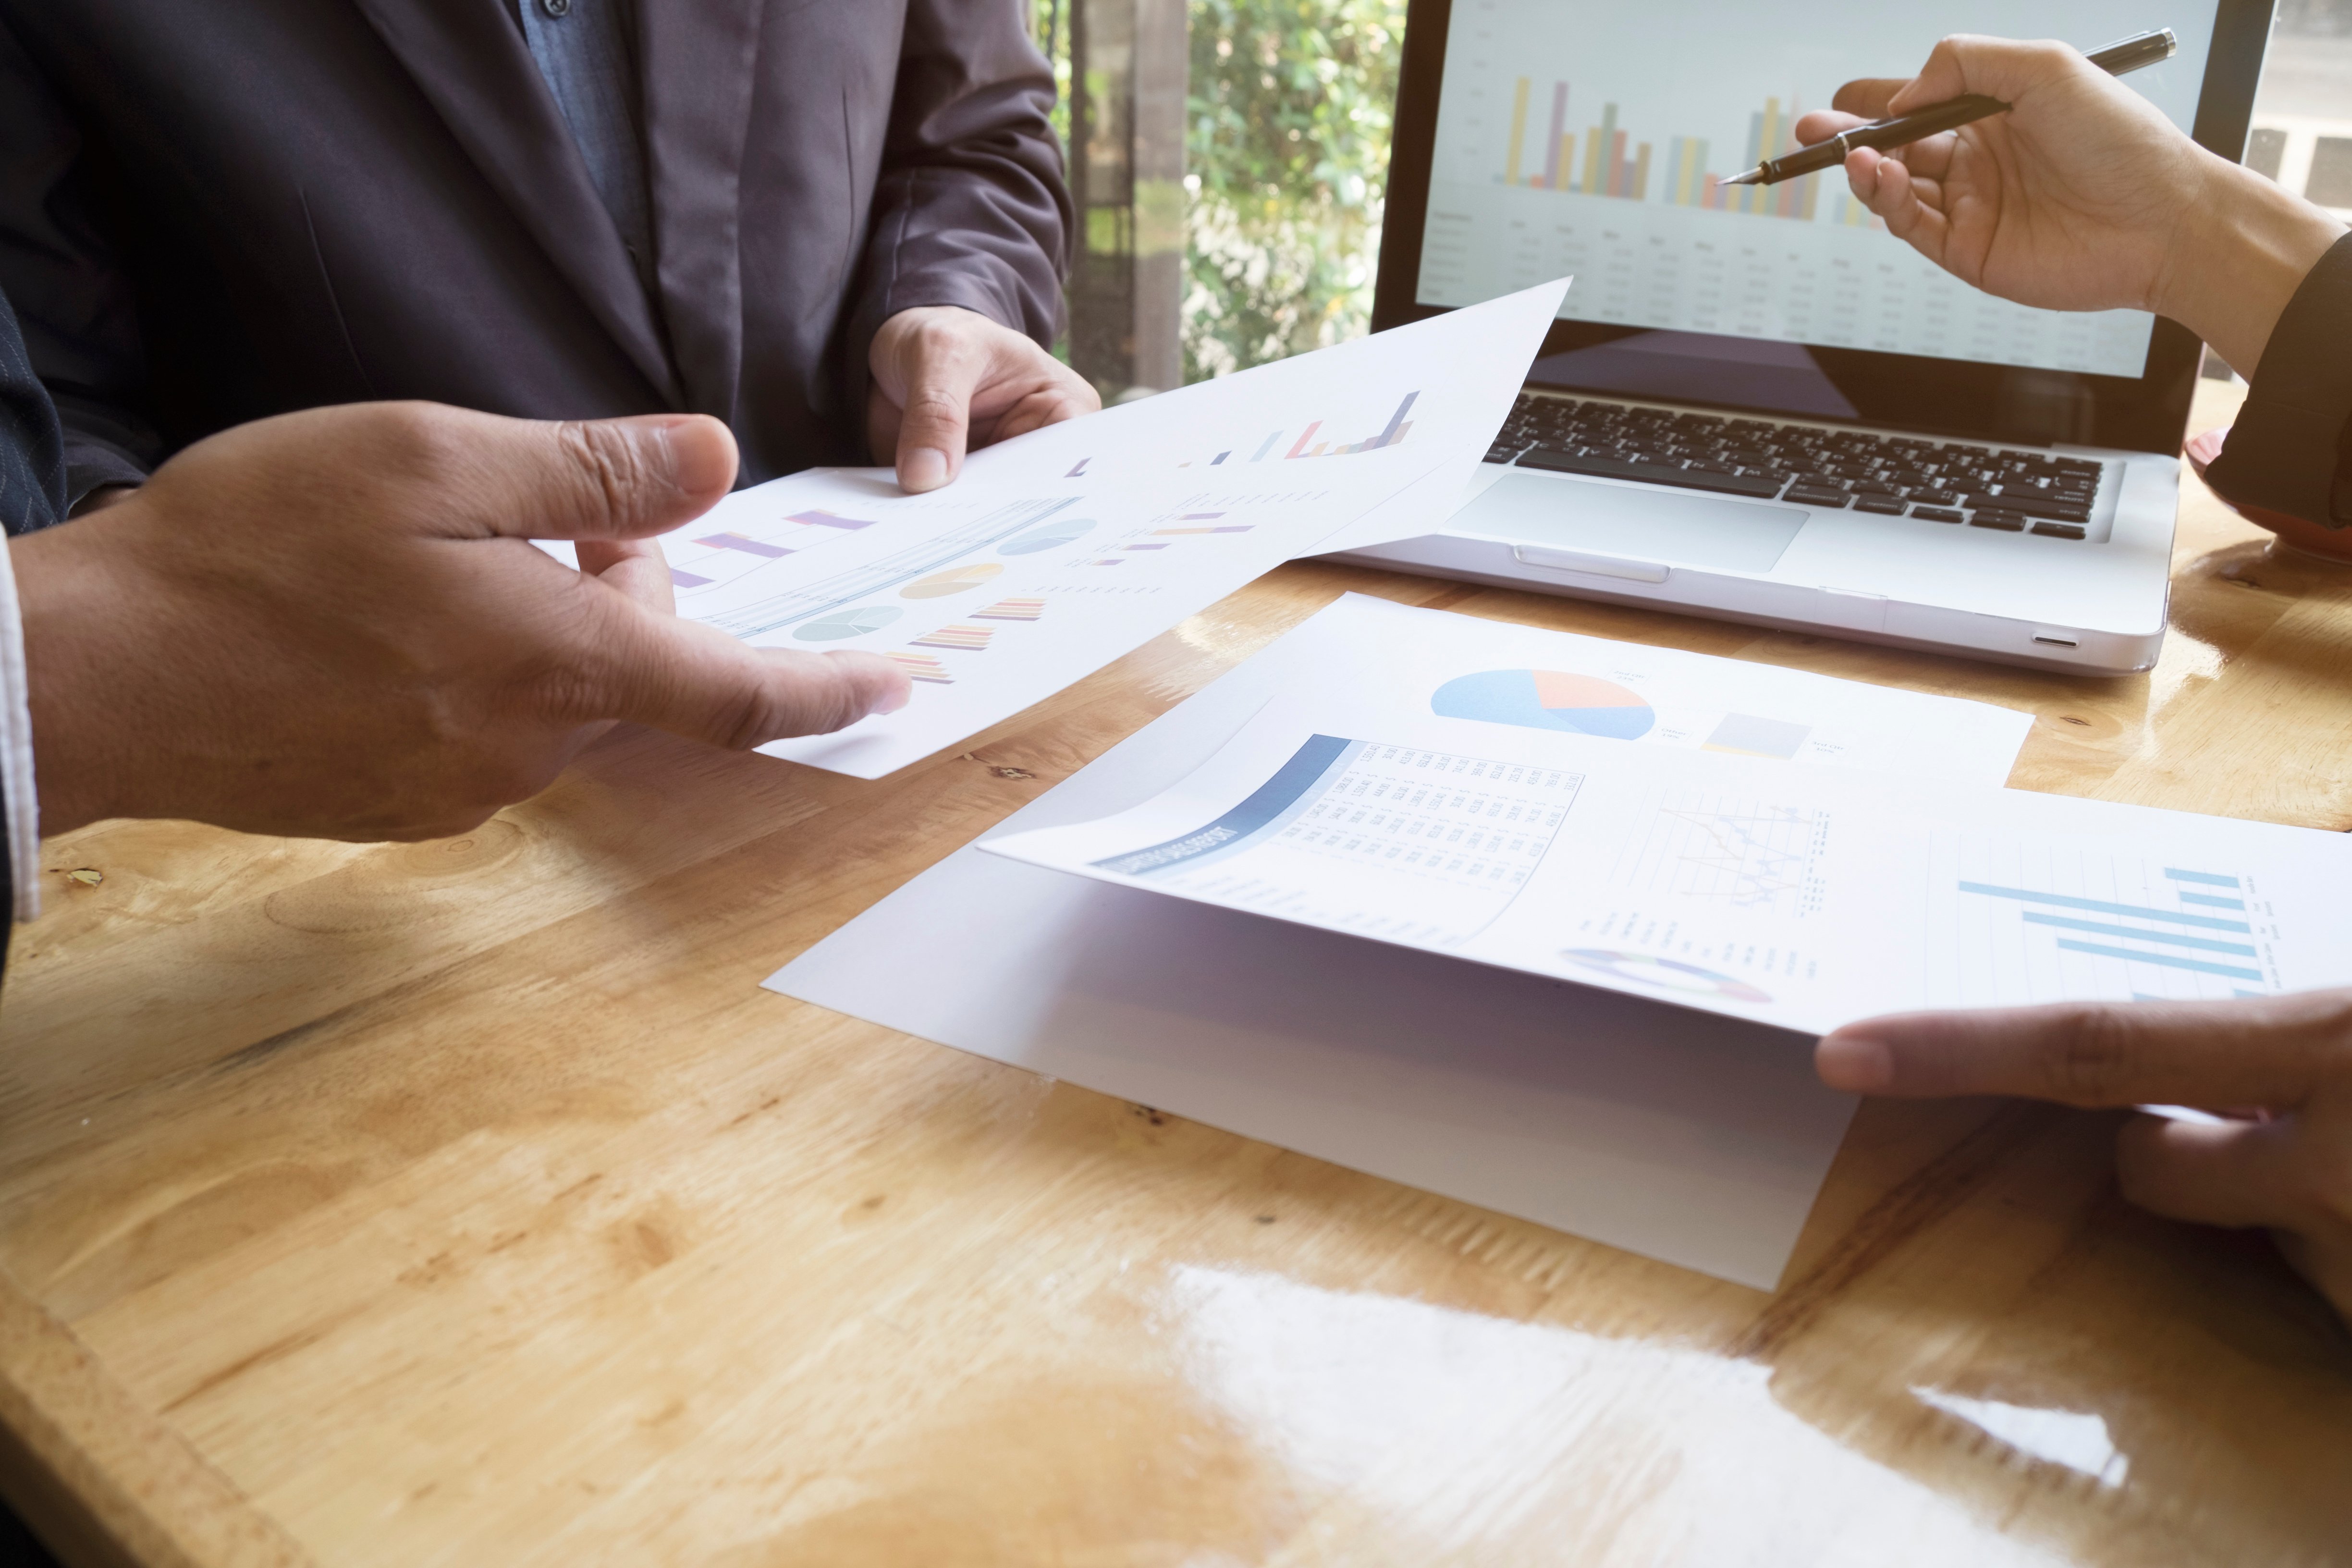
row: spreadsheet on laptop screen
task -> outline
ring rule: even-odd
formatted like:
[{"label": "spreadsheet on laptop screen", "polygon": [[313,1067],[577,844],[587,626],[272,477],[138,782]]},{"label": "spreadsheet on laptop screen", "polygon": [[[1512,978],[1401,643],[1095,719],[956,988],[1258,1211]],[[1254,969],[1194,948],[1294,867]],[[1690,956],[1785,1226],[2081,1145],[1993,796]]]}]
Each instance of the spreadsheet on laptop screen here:
[{"label": "spreadsheet on laptop screen", "polygon": [[1978,0],[1952,5],[1832,0],[1790,11],[1690,0],[1455,0],[1447,41],[1416,299],[1423,305],[1462,307],[1565,274],[1576,276],[1560,318],[2127,377],[2144,374],[2154,318],[2138,311],[2064,312],[2019,306],[1969,288],[1885,232],[1836,170],[1769,187],[1725,187],[1721,180],[1795,148],[1793,123],[1851,79],[1911,74],[1940,37],[1958,32],[2063,39],[2086,50],[2154,26],[2172,26],[2180,39],[2177,57],[2123,79],[2185,132],[2193,124],[2216,20],[2210,1],[2159,15],[2143,0]]}]

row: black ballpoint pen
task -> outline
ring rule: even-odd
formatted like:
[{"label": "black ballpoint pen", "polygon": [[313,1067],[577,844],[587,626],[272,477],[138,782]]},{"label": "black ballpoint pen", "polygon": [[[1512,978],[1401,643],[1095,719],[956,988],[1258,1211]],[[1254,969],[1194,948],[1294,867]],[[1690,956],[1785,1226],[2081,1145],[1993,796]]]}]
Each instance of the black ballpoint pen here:
[{"label": "black ballpoint pen", "polygon": [[[1884,149],[1906,145],[2008,110],[2011,105],[1989,96],[1972,94],[1933,105],[1909,114],[1857,126],[1828,141],[1805,147],[1722,182],[1729,185],[1768,185],[1843,164],[1847,153],[1854,148]],[[2170,28],[2163,28],[2133,36],[2089,53],[2085,58],[2111,74],[2119,75],[2170,58],[2178,50],[2178,39]]]}]

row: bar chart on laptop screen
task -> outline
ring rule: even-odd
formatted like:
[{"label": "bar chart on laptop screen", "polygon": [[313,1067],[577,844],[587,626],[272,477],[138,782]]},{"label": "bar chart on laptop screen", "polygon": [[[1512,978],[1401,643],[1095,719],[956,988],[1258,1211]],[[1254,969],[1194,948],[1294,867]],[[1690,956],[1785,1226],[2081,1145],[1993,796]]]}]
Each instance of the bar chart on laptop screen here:
[{"label": "bar chart on laptop screen", "polygon": [[[1589,0],[1456,0],[1449,34],[1418,295],[1423,304],[1463,306],[1568,273],[1577,278],[1560,314],[1569,319],[2129,376],[2141,374],[2153,322],[2139,311],[2053,312],[2013,305],[1968,289],[1887,234],[1834,172],[1769,187],[1726,186],[1722,180],[1798,146],[1793,126],[1850,79],[1909,75],[1941,36],[1959,31],[2064,39],[2089,49],[2152,25],[2136,0],[1905,5],[1833,0],[1790,27],[1769,10],[1670,0],[1638,6]],[[2211,0],[2164,19],[2182,39],[2176,59],[2132,75],[2129,83],[2184,129],[2192,122],[2211,32]]]}]

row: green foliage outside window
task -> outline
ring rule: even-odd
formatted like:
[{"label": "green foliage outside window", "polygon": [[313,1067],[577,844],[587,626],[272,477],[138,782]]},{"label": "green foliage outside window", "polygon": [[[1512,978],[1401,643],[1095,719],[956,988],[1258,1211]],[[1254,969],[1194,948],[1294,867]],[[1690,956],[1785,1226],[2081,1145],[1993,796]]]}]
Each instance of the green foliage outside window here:
[{"label": "green foliage outside window", "polygon": [[[1406,0],[1191,0],[1187,159],[1187,278],[1182,326],[1186,379],[1201,380],[1361,334],[1369,323]],[[1034,0],[1040,41],[1049,40],[1061,91],[1055,120],[1066,142],[1069,83],[1067,0]]]},{"label": "green foliage outside window", "polygon": [[1187,161],[1188,239],[1183,335],[1187,381],[1222,374],[1358,335],[1367,329],[1377,257],[1405,0],[1192,0]]}]

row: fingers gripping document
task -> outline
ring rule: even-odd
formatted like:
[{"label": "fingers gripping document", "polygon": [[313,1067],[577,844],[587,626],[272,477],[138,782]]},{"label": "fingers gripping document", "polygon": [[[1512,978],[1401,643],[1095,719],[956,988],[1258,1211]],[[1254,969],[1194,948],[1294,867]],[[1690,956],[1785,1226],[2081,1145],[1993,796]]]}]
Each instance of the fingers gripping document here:
[{"label": "fingers gripping document", "polygon": [[993,853],[1082,877],[1815,1034],[1885,1011],[2083,1000],[2255,995],[2352,982],[2352,921],[2332,892],[2352,870],[2352,847],[2343,836],[1798,762],[1789,721],[1734,715],[1715,731],[1748,744],[1642,744],[1625,697],[1580,671],[1505,669],[1436,684],[1402,658],[1366,672],[1334,667],[1276,696],[1223,747],[1174,786],[1117,816],[987,842]]},{"label": "fingers gripping document", "polygon": [[1051,426],[971,454],[957,483],[927,496],[903,496],[887,470],[816,470],[740,492],[666,547],[680,612],[760,647],[872,650],[898,663],[913,679],[913,700],[897,714],[872,716],[835,734],[777,742],[762,751],[839,773],[876,778],[960,741],[1057,691],[1344,528],[1388,542],[1431,531],[1454,509],[1509,406],[1567,286],[1563,280],[1430,321]]}]

